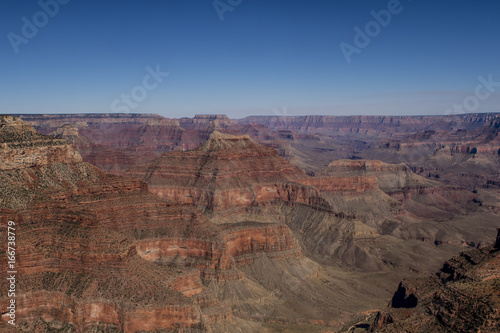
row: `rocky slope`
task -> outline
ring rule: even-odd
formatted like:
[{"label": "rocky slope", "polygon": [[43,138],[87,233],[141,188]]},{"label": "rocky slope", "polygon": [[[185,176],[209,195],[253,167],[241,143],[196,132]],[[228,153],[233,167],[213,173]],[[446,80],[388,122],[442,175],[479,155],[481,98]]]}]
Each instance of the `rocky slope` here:
[{"label": "rocky slope", "polygon": [[[39,117],[37,121],[50,122],[43,130],[61,136],[56,138],[39,134],[24,122],[10,117],[1,118],[0,133],[5,133],[0,152],[5,158],[0,171],[0,216],[3,227],[8,220],[19,221],[19,320],[22,330],[29,332],[49,328],[67,331],[138,331],[217,332],[344,331],[370,311],[383,307],[392,285],[403,278],[436,269],[441,262],[468,246],[484,245],[497,225],[494,196],[487,197],[415,175],[406,165],[363,160],[342,160],[331,162],[323,171],[308,174],[287,160],[295,158],[281,150],[286,146],[297,152],[291,143],[296,141],[316,143],[324,137],[283,130],[275,131],[257,124],[242,124],[220,116],[173,120],[152,116],[131,115],[124,118],[94,115],[74,116]],[[92,157],[122,171],[131,167],[125,176],[112,176],[81,160],[74,148],[61,138],[73,143],[87,159]],[[0,288],[7,288],[6,279],[2,278]],[[4,295],[0,300],[2,307],[8,300]],[[247,135],[234,134],[237,127]]]},{"label": "rocky slope", "polygon": [[[28,160],[20,159],[15,166],[9,161],[2,160],[1,205],[0,218],[4,229],[10,219],[16,222],[17,283],[16,308],[17,323],[22,331],[33,332],[46,322],[53,328],[73,329],[79,332],[101,329],[112,331],[134,332],[138,330],[183,327],[201,328],[205,325],[199,314],[199,305],[185,296],[185,284],[177,281],[182,276],[173,269],[160,267],[141,258],[137,253],[135,242],[139,238],[146,223],[150,237],[166,234],[175,235],[179,221],[189,222],[196,213],[187,208],[170,208],[147,191],[147,185],[137,180],[109,176],[89,164],[81,162],[71,146],[63,141],[39,135],[22,121],[8,117],[2,117],[2,140],[7,143],[0,151],[3,155],[12,154],[10,150],[30,148]],[[3,272],[1,286],[7,288],[7,281]],[[5,294],[0,301],[6,306],[8,300]],[[160,217],[172,223],[158,223]],[[6,268],[6,256],[2,255],[2,264]],[[36,156],[36,163],[31,163],[31,155]],[[130,214],[140,207],[140,214]],[[123,214],[113,213],[115,208]]]},{"label": "rocky slope", "polygon": [[79,153],[67,145],[66,141],[37,133],[30,125],[22,121],[19,121],[12,117],[0,115],[0,143],[1,147],[0,154],[0,170],[12,170],[20,168],[29,167],[41,166],[69,160],[73,162],[80,161],[81,157]]},{"label": "rocky slope", "polygon": [[[425,270],[427,265],[421,257],[410,262],[406,259],[412,255],[410,250],[391,253],[381,249],[382,244],[400,244],[404,241],[415,241],[410,247],[418,247],[420,253],[426,253],[435,257],[434,244],[444,244],[458,246],[465,244],[478,244],[485,240],[487,231],[494,227],[489,224],[484,231],[471,238],[468,229],[453,223],[457,216],[472,228],[470,213],[477,209],[473,195],[463,189],[443,185],[416,175],[405,165],[391,165],[378,161],[334,161],[322,172],[314,176],[309,176],[285,160],[273,149],[260,145],[247,136],[225,134],[215,131],[205,143],[192,151],[166,153],[151,162],[132,168],[127,174],[141,179],[148,183],[150,190],[164,198],[200,208],[211,222],[219,224],[234,224],[255,221],[262,223],[285,223],[296,234],[308,253],[317,259],[330,264],[343,265],[374,271],[379,271],[387,268],[387,264],[410,267],[414,270]],[[436,221],[451,221],[439,225]]]},{"label": "rocky slope", "polygon": [[[118,332],[162,331],[221,332],[242,330],[250,332],[266,330],[271,332],[294,327],[319,331],[327,327],[343,327],[351,318],[338,311],[347,295],[358,295],[360,300],[344,310],[354,315],[360,306],[376,303],[381,291],[371,292],[363,300],[358,286],[345,283],[353,277],[340,276],[305,257],[300,243],[287,225],[276,219],[275,223],[252,221],[224,224],[213,224],[195,206],[165,200],[148,191],[147,184],[137,179],[109,175],[80,160],[70,145],[59,139],[54,146],[50,137],[40,136],[20,120],[2,117],[2,128],[8,127],[9,147],[2,146],[2,154],[11,149],[37,145],[40,163],[30,164],[22,160],[12,169],[12,163],[0,171],[2,182],[0,217],[2,228],[11,220],[16,222],[17,268],[16,322],[20,331],[26,332],[55,330],[81,332],[95,331]],[[218,142],[209,142],[199,150],[214,151],[219,144],[230,148],[232,141],[226,137]],[[30,136],[44,139],[44,144],[18,140]],[[2,313],[1,330],[9,330],[7,313]],[[249,148],[242,156],[251,155],[253,142],[246,140]],[[3,272],[0,287],[7,289],[7,280]],[[1,264],[6,265],[5,246],[3,242]],[[57,153],[62,146],[70,153],[60,157]],[[0,299],[1,305],[6,307],[9,300],[4,294]],[[271,165],[282,169],[297,172],[295,168]],[[260,148],[273,157],[274,151]],[[272,276],[265,273],[273,268]],[[327,299],[338,299],[333,304]],[[335,286],[343,283],[341,290]]]},{"label": "rocky slope", "polygon": [[149,163],[136,167],[129,171],[127,175],[137,177],[148,182],[152,191],[160,196],[176,202],[191,204],[206,211],[219,212],[238,209],[242,212],[246,209],[264,202],[274,200],[280,197],[297,196],[297,200],[309,200],[304,192],[313,191],[305,188],[294,190],[289,182],[304,175],[304,173],[279,157],[275,150],[258,144],[246,136],[233,136],[215,131],[206,142],[197,148],[186,152],[174,152],[166,153]]},{"label": "rocky slope", "polygon": [[377,332],[499,332],[500,326],[500,228],[495,244],[483,248],[462,253],[446,262],[438,273],[432,276],[401,282],[390,303],[390,308],[386,311],[379,313],[371,326],[370,331]]}]

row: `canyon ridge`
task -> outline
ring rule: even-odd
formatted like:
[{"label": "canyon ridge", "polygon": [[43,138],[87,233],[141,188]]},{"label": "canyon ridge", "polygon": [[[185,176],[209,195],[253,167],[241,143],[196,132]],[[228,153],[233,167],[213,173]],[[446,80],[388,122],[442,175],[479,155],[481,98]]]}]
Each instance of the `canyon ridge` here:
[{"label": "canyon ridge", "polygon": [[[16,223],[16,329],[7,324],[9,313],[2,309],[1,331],[9,332],[391,332],[412,331],[496,332],[500,328],[498,295],[500,279],[498,260],[500,215],[500,113],[437,116],[345,116],[268,116],[231,119],[223,115],[198,115],[193,118],[170,119],[150,114],[69,114],[0,116],[0,222],[6,232],[8,220]],[[2,267],[7,267],[7,242],[2,242]],[[5,310],[10,302],[5,293],[0,296],[0,305]],[[0,284],[3,291],[9,289],[4,270]]]}]

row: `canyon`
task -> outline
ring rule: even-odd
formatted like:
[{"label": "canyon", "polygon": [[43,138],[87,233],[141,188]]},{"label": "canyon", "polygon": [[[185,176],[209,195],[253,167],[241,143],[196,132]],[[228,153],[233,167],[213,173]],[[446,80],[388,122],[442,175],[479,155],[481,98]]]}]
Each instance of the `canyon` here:
[{"label": "canyon", "polygon": [[[170,119],[155,115],[131,114],[77,114],[73,115],[30,115],[0,116],[0,221],[3,229],[10,220],[18,222],[18,331],[58,332],[292,332],[399,331],[432,322],[432,327],[469,329],[468,323],[446,310],[460,298],[464,307],[475,309],[479,301],[471,292],[443,289],[458,281],[474,281],[485,295],[496,295],[496,230],[499,226],[500,114],[478,114],[426,117],[344,117],[322,116],[292,117],[251,117],[235,120],[222,115],[199,115],[192,118]],[[483,321],[469,324],[477,327],[498,328],[498,303],[493,296]],[[0,328],[8,333],[7,314],[3,311]],[[429,312],[422,304],[431,304],[439,310]],[[0,304],[5,309],[9,300],[2,294]],[[0,287],[7,291],[7,279],[1,278]],[[439,278],[430,275],[441,267]]]},{"label": "canyon", "polygon": [[499,304],[500,262],[498,254],[500,249],[500,228],[495,243],[484,248],[467,251],[445,262],[441,269],[434,275],[408,280],[401,282],[391,301],[387,310],[378,313],[370,329],[373,332],[429,331],[436,332],[469,332],[473,331],[488,332],[496,332],[500,331],[499,314]]}]

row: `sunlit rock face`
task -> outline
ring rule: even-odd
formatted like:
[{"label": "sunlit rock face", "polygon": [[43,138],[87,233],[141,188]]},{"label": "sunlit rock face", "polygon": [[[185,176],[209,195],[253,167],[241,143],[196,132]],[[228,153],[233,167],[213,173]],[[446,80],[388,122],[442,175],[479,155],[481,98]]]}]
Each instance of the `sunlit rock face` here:
[{"label": "sunlit rock face", "polygon": [[30,125],[19,119],[8,116],[0,116],[0,170],[11,170],[28,167],[39,167],[57,163],[76,163],[82,160],[80,154],[64,140],[42,135],[36,132]]},{"label": "sunlit rock face", "polygon": [[[209,139],[197,148],[189,151],[166,153],[152,162],[134,168],[126,175],[137,177],[148,182],[150,190],[162,197],[173,201],[188,203],[203,209],[207,209],[215,212],[238,208],[244,208],[260,202],[273,200],[283,196],[290,196],[284,184],[305,176],[304,172],[282,159],[274,149],[258,144],[247,136],[236,136],[222,133],[215,131],[210,135]],[[307,200],[307,196],[299,194],[297,200]],[[263,188],[267,183],[269,188]]]},{"label": "sunlit rock face", "polygon": [[[236,267],[250,264],[264,254],[275,260],[302,259],[302,250],[289,228],[282,224],[243,223],[233,227],[221,227],[211,224],[196,207],[179,202],[165,201],[149,191],[146,183],[136,178],[112,176],[81,160],[71,145],[64,140],[38,134],[30,125],[11,117],[3,117],[1,125],[2,156],[18,156],[11,151],[16,149],[25,151],[17,160],[3,159],[0,174],[0,219],[3,226],[9,221],[16,221],[18,276],[17,316],[19,325],[26,331],[35,331],[45,327],[85,332],[91,330],[134,332],[185,328],[200,332],[211,326],[217,327],[221,322],[230,322],[232,317],[231,307],[222,303],[206,286],[211,282],[246,281],[245,274]],[[9,318],[4,315],[0,327],[7,331]],[[9,299],[4,295],[0,300],[1,304],[7,306]],[[7,279],[2,279],[0,286],[7,288]],[[75,134],[74,129],[67,128],[66,134]],[[27,147],[34,147],[32,151],[26,151]]]},{"label": "sunlit rock face", "polygon": [[[312,134],[313,126],[298,133],[287,129],[274,130],[258,124],[231,120],[221,116],[202,116],[173,120],[151,115],[87,115],[55,116],[36,120],[49,125],[42,129],[59,137],[40,135],[24,122],[5,116],[0,125],[2,164],[0,168],[0,225],[12,220],[18,223],[18,320],[25,333],[55,329],[78,332],[97,331],[113,332],[170,331],[201,332],[271,331],[346,331],[370,313],[387,305],[402,278],[419,276],[439,268],[445,260],[471,246],[484,248],[496,228],[494,195],[486,201],[481,194],[416,175],[408,165],[366,159],[317,161],[320,171],[306,173],[298,166],[311,164],[311,155],[304,155],[307,145],[326,145],[324,136]],[[417,309],[425,302],[417,285],[405,281],[397,298],[400,310]],[[85,161],[92,155],[97,162],[116,166],[124,176],[113,176],[80,159],[72,145],[81,151]],[[469,274],[460,268],[468,266],[465,256],[457,262],[449,261],[442,279]],[[486,267],[471,278],[494,282],[497,274],[494,266]],[[399,321],[398,315],[381,313],[375,327],[381,328]],[[462,303],[476,307],[478,298],[469,297]],[[0,322],[1,331],[8,331],[5,313]],[[366,119],[342,123],[359,127]],[[0,296],[0,306],[7,306],[8,297]],[[7,279],[1,279],[0,288],[7,289]],[[416,128],[426,122],[414,119]],[[472,259],[478,263],[482,258],[473,254]],[[379,125],[390,127],[387,118]],[[478,148],[477,156],[486,152]],[[0,247],[5,254],[5,242]]]}]

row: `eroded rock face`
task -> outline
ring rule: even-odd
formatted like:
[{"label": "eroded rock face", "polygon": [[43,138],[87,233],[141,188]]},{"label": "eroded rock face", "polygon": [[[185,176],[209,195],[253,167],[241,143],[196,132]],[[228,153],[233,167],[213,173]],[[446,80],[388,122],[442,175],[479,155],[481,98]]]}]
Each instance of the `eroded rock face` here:
[{"label": "eroded rock face", "polygon": [[498,286],[500,282],[500,258],[495,244],[481,249],[471,250],[449,260],[435,276],[425,277],[414,280],[402,282],[395,293],[389,308],[383,316],[392,319],[391,321],[375,320],[370,329],[374,332],[429,331],[442,332],[440,331],[467,332],[477,331],[486,332],[497,332],[500,328],[500,299],[498,291]]},{"label": "eroded rock face", "polygon": [[289,229],[286,225],[267,225],[253,224],[229,229],[221,234],[227,245],[228,253],[235,258],[237,264],[241,265],[243,259],[246,264],[255,257],[253,255],[260,252],[271,253],[273,258],[281,257],[284,258],[300,258],[302,255],[302,251],[297,241]]},{"label": "eroded rock face", "polygon": [[[467,214],[466,206],[474,197],[463,189],[443,185],[416,175],[404,164],[391,165],[378,161],[356,160],[342,160],[331,162],[325,170],[316,176],[308,176],[279,156],[274,149],[260,145],[247,136],[226,134],[215,131],[201,147],[190,151],[166,153],[152,162],[134,168],[127,174],[142,179],[148,183],[150,191],[169,200],[200,208],[215,223],[236,223],[247,220],[274,223],[278,220],[285,221],[296,232],[303,232],[305,224],[308,232],[303,236],[310,239],[304,242],[315,252],[326,253],[352,252],[344,259],[352,263],[355,256],[364,257],[362,266],[379,267],[368,259],[371,255],[366,251],[352,248],[353,244],[341,250],[345,245],[337,243],[334,239],[345,237],[375,237],[379,235],[392,235],[405,239],[415,238],[435,243],[444,241],[436,238],[438,234],[447,234],[438,227],[430,232],[415,226],[416,219],[431,219],[450,220],[456,213]],[[276,208],[286,205],[287,211],[304,209],[300,213],[315,222],[283,220],[283,212],[277,213]],[[336,225],[335,229],[350,236],[330,235],[332,228],[326,226],[332,223]],[[324,211],[326,215],[312,218],[311,211]],[[341,227],[335,219],[351,219]],[[317,249],[317,243],[327,241],[332,243]],[[359,251],[357,256],[351,251]]]},{"label": "eroded rock face", "polygon": [[[148,238],[184,234],[189,230],[196,237],[210,237],[214,232],[206,232],[203,219],[196,220],[199,214],[191,207],[171,207],[147,191],[147,185],[139,180],[108,175],[79,159],[79,155],[63,140],[38,134],[23,122],[10,117],[2,117],[1,133],[3,144],[0,153],[4,156],[16,156],[14,150],[26,152],[26,158],[18,155],[16,160],[2,159],[0,194],[0,220],[4,226],[11,220],[16,222],[18,288],[16,292],[18,323],[28,331],[33,331],[41,318],[52,328],[72,327],[77,333],[96,328],[129,332],[141,330],[157,330],[177,327],[200,328],[205,324],[190,298],[199,293],[202,287],[200,271],[179,272],[172,268],[163,268],[137,256],[137,241]],[[4,305],[9,301],[4,294],[0,302]],[[3,278],[0,284],[6,288],[7,279]],[[2,320],[9,320],[4,314]]]},{"label": "eroded rock face", "polygon": [[[415,172],[428,179],[436,179],[454,186],[462,186],[472,191],[479,188],[498,188],[500,183],[498,176],[500,141],[498,133],[500,126],[499,115],[494,113],[441,116],[361,116],[339,117],[334,116],[264,117],[250,117],[239,120],[232,120],[223,115],[198,115],[193,118],[170,119],[154,115],[142,114],[33,115],[21,116],[43,134],[55,133],[74,143],[86,162],[92,163],[108,173],[122,174],[136,165],[153,160],[164,152],[194,149],[206,140],[214,130],[231,134],[247,134],[257,142],[276,149],[280,155],[310,173],[320,173],[331,160],[346,159],[356,159],[381,160],[393,164],[405,163]],[[77,137],[66,128],[74,125],[79,132]]]},{"label": "eroded rock face", "polygon": [[[7,225],[8,220],[16,221],[18,286],[17,307],[18,323],[29,332],[33,330],[38,320],[42,319],[52,328],[72,327],[75,332],[85,332],[92,329],[106,329],[127,332],[148,329],[156,330],[177,327],[199,328],[203,325],[199,312],[188,298],[198,293],[201,286],[200,271],[195,271],[189,276],[172,268],[162,268],[141,258],[137,253],[136,240],[186,232],[186,226],[197,213],[191,209],[179,207],[170,208],[147,191],[146,184],[138,180],[110,176],[85,163],[70,164],[60,163],[73,173],[65,173],[56,181],[46,174],[54,165],[15,170],[19,172],[30,172],[34,183],[42,186],[26,187],[30,190],[32,199],[19,207],[19,214],[3,210],[0,214],[1,225]],[[192,227],[193,233],[201,232],[205,235],[211,235],[193,222]],[[22,188],[24,179],[20,178],[17,185]],[[2,279],[1,286],[6,287],[6,279]],[[4,297],[0,301],[3,305],[8,299]],[[2,171],[3,175],[13,171]],[[146,324],[142,318],[150,319]],[[165,218],[168,223],[161,223]]]},{"label": "eroded rock face", "polygon": [[[1,169],[0,219],[3,226],[10,220],[16,221],[18,245],[17,249],[18,293],[17,313],[21,327],[26,331],[33,331],[41,327],[71,329],[76,332],[95,330],[134,332],[185,328],[200,332],[212,325],[231,320],[231,308],[221,303],[205,286],[211,282],[240,281],[246,276],[236,267],[250,263],[262,253],[277,261],[302,257],[302,250],[287,225],[255,224],[240,224],[236,227],[212,225],[195,207],[165,201],[148,191],[147,184],[137,179],[109,175],[90,165],[67,155],[61,155],[60,159],[48,158],[40,164],[17,163],[14,169]],[[39,135],[25,124],[9,118],[15,137],[39,137],[44,144],[54,139],[58,145],[46,145],[51,153],[60,146],[71,148],[65,141]],[[17,141],[8,143],[29,145],[28,139]],[[0,300],[2,306],[9,302],[5,295]],[[0,283],[1,287],[7,288],[5,277]],[[9,318],[3,315],[4,324]]]},{"label": "eroded rock face", "polygon": [[381,132],[387,132],[396,127],[398,132],[413,131],[423,131],[430,127],[446,128],[447,129],[464,126],[468,129],[475,129],[482,126],[485,123],[498,119],[498,114],[466,114],[464,115],[436,116],[323,116],[319,115],[290,117],[282,116],[251,116],[243,119],[242,122],[247,123],[259,123],[282,129],[296,130],[306,132],[312,132],[320,130],[329,130],[342,129],[345,131],[358,131],[377,130]]},{"label": "eroded rock face", "polygon": [[206,142],[196,149],[184,152],[176,152],[166,153],[152,162],[132,169],[127,175],[137,177],[148,182],[152,191],[160,196],[173,201],[188,203],[204,209],[215,211],[222,211],[232,208],[243,208],[266,199],[270,200],[293,193],[304,200],[308,200],[296,191],[291,191],[280,185],[282,190],[277,189],[274,184],[282,184],[304,176],[304,173],[281,158],[274,149],[259,145],[247,136],[234,136],[214,131]]},{"label": "eroded rock face", "polygon": [[53,135],[62,138],[75,145],[85,161],[99,167],[101,170],[115,174],[122,174],[135,165],[149,161],[168,151],[182,151],[196,148],[207,139],[211,132],[218,129],[226,130],[228,126],[232,126],[235,122],[224,116],[198,115],[194,118],[170,119],[155,115],[147,114],[63,114],[59,115],[20,115],[37,128],[40,133]]},{"label": "eroded rock face", "polygon": [[[161,117],[132,115],[122,118],[93,115],[90,121],[82,116],[49,119],[52,124],[45,128],[88,150],[84,155],[106,159],[109,151],[99,146],[108,141],[109,147],[146,147],[143,157],[156,155],[161,144],[168,152],[151,162],[133,168],[127,176],[112,176],[68,154],[62,154],[51,147],[69,147],[63,140],[39,135],[24,123],[11,119],[9,131],[20,134],[23,149],[30,144],[30,138],[53,153],[39,163],[15,161],[15,168],[0,170],[0,221],[4,226],[9,219],[19,222],[19,308],[25,332],[54,328],[83,332],[93,330],[134,332],[171,330],[196,332],[215,331],[262,331],[272,326],[284,329],[340,330],[357,311],[379,308],[384,283],[399,271],[421,271],[443,256],[431,235],[420,236],[419,232],[442,234],[448,229],[421,217],[423,211],[435,214],[434,207],[460,202],[462,192],[458,187],[453,192],[415,175],[404,165],[389,165],[376,161],[338,161],[316,176],[307,175],[282,157],[294,156],[260,144],[246,135],[228,133],[235,122],[219,116],[199,116],[194,119],[169,120]],[[281,130],[277,133],[256,124],[246,124],[244,129],[248,134],[273,144],[278,150],[286,142],[320,140],[314,135]],[[489,269],[476,276],[464,273],[452,260],[444,279],[453,276],[494,279],[496,270]],[[426,300],[417,285],[409,284],[402,293],[402,300],[408,300],[412,294],[419,300],[415,310]],[[367,285],[358,281],[358,269],[384,275],[374,283],[363,275]],[[391,323],[387,316],[379,320],[379,327]],[[109,159],[121,165],[126,162],[110,155]],[[0,279],[0,288],[6,289],[6,279]],[[189,151],[197,140],[204,143]],[[8,301],[4,294],[0,300],[2,306]],[[87,140],[90,133],[99,140]]]},{"label": "eroded rock face", "polygon": [[372,176],[321,176],[302,180],[302,182],[308,185],[313,186],[322,192],[333,192],[345,195],[358,195],[367,193],[373,191],[378,191],[379,189],[376,177]]},{"label": "eroded rock face", "polygon": [[82,160],[80,154],[71,147],[66,141],[39,134],[28,124],[21,120],[8,116],[0,116],[0,170],[13,170],[22,168],[37,167],[45,166],[51,164],[64,162],[75,163]]},{"label": "eroded rock face", "polygon": [[380,312],[378,312],[369,330],[369,332],[376,332],[377,329],[380,329],[394,322],[394,321],[391,315],[386,313]]},{"label": "eroded rock face", "polygon": [[491,114],[476,122],[476,126],[467,126],[448,131],[443,128],[414,133],[380,145],[378,152],[382,155],[389,153],[397,156],[399,160],[409,164],[416,173],[425,177],[438,179],[442,182],[465,187],[471,191],[480,188],[497,188],[498,180],[497,172],[499,160],[498,152],[499,146],[499,114]]},{"label": "eroded rock face", "polygon": [[392,191],[404,188],[411,187],[418,185],[423,186],[431,186],[437,184],[422,177],[415,175],[406,164],[388,164],[381,161],[373,160],[338,160],[330,163],[328,167],[321,173],[324,175],[333,175],[347,177],[359,176],[358,177],[376,178],[376,183],[383,191]]},{"label": "eroded rock face", "polygon": [[401,208],[414,215],[424,218],[450,219],[456,213],[466,214],[465,206],[473,200],[474,195],[461,187],[445,185],[434,180],[430,180],[415,174],[406,164],[389,164],[381,161],[363,160],[338,160],[330,163],[328,167],[321,173],[320,177],[325,177],[343,180],[345,185],[340,189],[334,189],[334,191],[348,191],[350,185],[350,192],[360,195],[368,193],[372,191],[381,197],[380,190],[402,204]]}]

